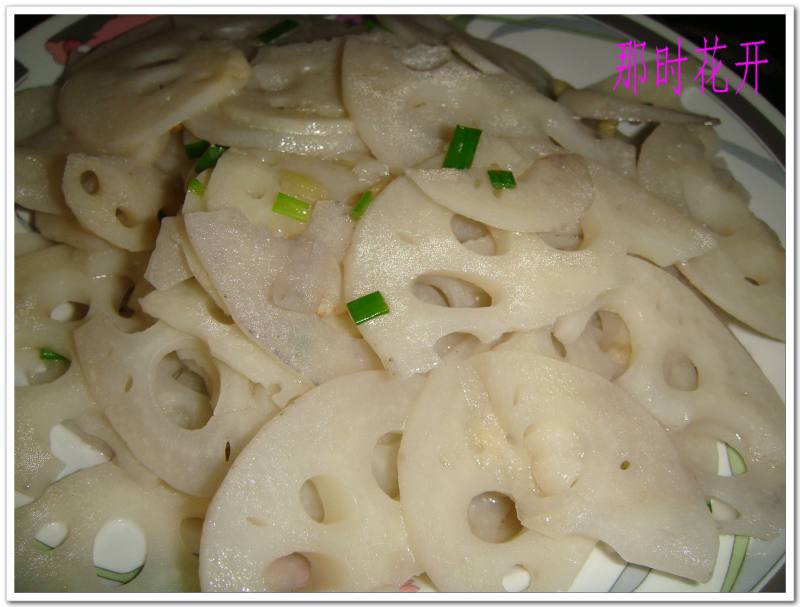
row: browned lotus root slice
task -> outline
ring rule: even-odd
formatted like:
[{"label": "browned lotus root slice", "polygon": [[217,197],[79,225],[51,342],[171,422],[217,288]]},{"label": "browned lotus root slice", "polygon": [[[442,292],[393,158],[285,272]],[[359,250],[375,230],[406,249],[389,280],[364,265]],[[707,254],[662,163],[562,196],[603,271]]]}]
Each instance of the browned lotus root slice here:
[{"label": "browned lotus root slice", "polygon": [[[400,485],[405,517],[412,547],[422,567],[441,590],[500,591],[503,574],[515,564],[522,565],[531,576],[530,590],[562,590],[567,588],[581,561],[576,560],[583,538],[599,539],[612,546],[624,559],[701,581],[711,577],[719,536],[700,490],[689,472],[682,468],[678,454],[660,425],[624,391],[595,375],[566,364],[528,353],[507,351],[482,353],[458,365],[447,365],[433,372],[409,417],[400,452]],[[519,522],[492,538],[476,519],[481,498],[489,491],[514,501]]]},{"label": "browned lotus root slice", "polygon": [[224,480],[209,509],[201,546],[200,561],[201,586],[204,591],[366,591],[389,588],[398,589],[408,578],[420,571],[407,544],[400,504],[380,486],[371,464],[376,446],[386,434],[402,432],[409,405],[419,391],[420,379],[400,381],[379,370],[338,377],[308,392],[266,425],[244,450]]},{"label": "browned lotus root slice", "polygon": [[183,350],[205,350],[204,344],[195,338],[175,330],[160,322],[141,333],[127,334],[116,330],[107,317],[97,317],[75,332],[76,349],[83,366],[90,390],[114,428],[124,439],[136,457],[173,487],[192,495],[211,496],[236,456],[261,425],[278,410],[265,390],[260,389],[219,361],[212,361],[219,375],[218,397],[212,389],[199,419],[192,411],[171,413],[168,395],[158,395],[159,363],[170,353]]},{"label": "browned lotus root slice", "polygon": [[667,273],[643,261],[631,258],[625,261],[631,278],[630,284],[611,290],[582,312],[559,319],[554,335],[568,348],[584,330],[588,318],[597,310],[613,312],[625,322],[630,338],[630,361],[616,382],[640,401],[679,441],[691,439],[694,435],[723,441],[738,451],[746,463],[747,473],[733,477],[717,476],[715,462],[689,461],[707,497],[724,502],[737,512],[732,519],[718,521],[720,532],[769,538],[785,527],[785,409],[776,391],[747,352],[715,315],[688,289]]},{"label": "browned lotus root slice", "polygon": [[[434,345],[441,338],[452,333],[470,333],[485,343],[493,341],[506,332],[531,329],[551,323],[568,309],[578,309],[621,280],[615,260],[622,255],[613,244],[599,240],[588,247],[577,251],[562,251],[552,248],[536,235],[505,232],[497,234],[495,255],[476,253],[460,243],[451,229],[454,213],[430,201],[408,178],[397,178],[377,197],[357,226],[345,263],[345,297],[349,301],[379,290],[390,308],[390,313],[360,324],[358,328],[389,370],[405,375],[428,371],[440,361]],[[455,308],[438,306],[419,299],[414,291],[415,281],[439,275],[468,281],[487,293],[490,305],[476,308]]]},{"label": "browned lotus root slice", "polygon": [[[153,146],[154,141],[161,140],[168,130],[205,108],[214,105],[246,84],[250,69],[242,53],[228,42],[217,40],[195,40],[196,35],[189,32],[170,32],[141,42],[134,48],[123,48],[96,61],[75,73],[62,86],[58,104],[59,114],[65,126],[72,131],[95,152],[136,156],[141,160],[154,160],[163,145]],[[100,91],[87,97],[86,90]]]},{"label": "browned lotus root slice", "polygon": [[[197,559],[182,538],[182,523],[187,520],[202,520],[207,504],[206,500],[187,496],[161,485],[146,491],[128,478],[123,471],[113,464],[104,464],[74,474],[51,486],[40,499],[15,511],[15,591],[20,592],[190,592],[198,590]],[[96,574],[93,555],[96,538],[108,524],[119,520],[131,522],[144,536],[146,547],[146,560],[140,573],[127,584],[111,587]],[[35,536],[44,526],[60,523],[68,531],[62,542],[49,551],[36,545]]]},{"label": "browned lotus root slice", "polygon": [[71,154],[67,159],[63,180],[63,189],[67,204],[83,227],[117,246],[130,251],[152,250],[159,229],[158,212],[163,211],[168,213],[176,211],[179,184],[175,179],[154,168],[142,165],[130,159],[117,157],[97,157],[80,154]]}]

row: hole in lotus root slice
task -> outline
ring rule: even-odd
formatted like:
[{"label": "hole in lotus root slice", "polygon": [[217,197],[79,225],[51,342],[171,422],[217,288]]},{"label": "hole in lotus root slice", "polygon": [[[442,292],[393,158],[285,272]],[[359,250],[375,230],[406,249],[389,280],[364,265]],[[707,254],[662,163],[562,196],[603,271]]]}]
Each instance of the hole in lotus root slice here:
[{"label": "hole in lotus root slice", "polygon": [[438,340],[434,346],[434,350],[441,359],[460,358],[465,358],[473,354],[486,349],[490,346],[481,342],[476,336],[463,332],[456,332],[444,336]]},{"label": "hole in lotus root slice", "polygon": [[[370,463],[377,442],[386,435],[399,432],[407,415],[407,409],[420,388],[422,379],[398,380],[382,370],[347,375],[327,382],[306,393],[263,427],[237,458],[217,492],[205,526],[200,558],[203,589],[207,591],[274,590],[264,578],[265,569],[278,559],[297,552],[311,563],[311,580],[304,590],[353,591],[399,586],[418,571],[406,539],[400,502],[387,498],[373,476]],[[238,555],[244,550],[251,554],[245,563]],[[234,565],[238,573],[234,578],[229,573]]]},{"label": "hole in lotus root slice", "polygon": [[93,196],[99,193],[100,189],[100,183],[97,175],[93,170],[82,171],[79,178],[79,182],[83,190],[88,194]]},{"label": "hole in lotus root slice", "polygon": [[584,242],[584,235],[583,230],[579,228],[577,231],[555,232],[547,232],[539,233],[538,236],[549,246],[557,250],[566,251],[575,251],[580,250]]},{"label": "hole in lotus root slice", "polygon": [[[277,407],[254,401],[249,380],[221,362],[211,357],[205,344],[160,322],[140,333],[126,334],[116,328],[109,317],[101,315],[82,325],[74,335],[79,357],[93,398],[104,406],[104,412],[112,425],[140,461],[176,489],[194,495],[211,496],[238,453],[264,422],[277,412]],[[183,363],[166,357],[173,352],[186,363],[190,370],[204,378],[209,396],[196,393],[170,375]],[[226,441],[231,445],[229,463],[223,457]],[[123,391],[128,378],[132,378],[130,390]],[[209,403],[215,403],[209,418]],[[195,428],[189,432],[182,425]]]},{"label": "hole in lotus root slice", "polygon": [[304,482],[298,494],[301,503],[308,516],[318,523],[327,524],[339,523],[350,519],[356,515],[352,498],[346,489],[338,480],[331,476],[319,475]]},{"label": "hole in lotus root slice", "polygon": [[[206,377],[207,370],[200,368],[191,358],[182,357],[180,352],[170,352],[158,364],[158,382],[155,387],[158,404],[170,422],[181,428],[189,430],[196,430],[204,427],[213,415],[213,408],[211,398],[219,381],[218,377]],[[212,367],[208,371],[215,372]]]},{"label": "hole in lotus root slice", "polygon": [[630,332],[625,322],[619,314],[608,310],[601,309],[590,316],[580,336],[573,341],[564,344],[565,352],[565,361],[595,373],[611,381],[617,380],[630,366],[631,354],[631,339]]},{"label": "hole in lotus root slice", "polygon": [[198,517],[189,517],[183,519],[180,523],[180,532],[181,538],[186,546],[194,556],[199,556],[203,522],[203,519]]},{"label": "hole in lotus root slice", "polygon": [[89,311],[89,305],[83,302],[67,301],[54,307],[50,313],[50,318],[63,322],[73,322],[84,319]]},{"label": "hole in lotus root slice", "polygon": [[340,586],[343,575],[342,568],[337,559],[317,552],[295,552],[273,560],[264,570],[264,580],[269,590],[275,592],[314,592]]},{"label": "hole in lotus root slice", "polygon": [[454,214],[451,220],[450,225],[452,231],[457,240],[468,249],[476,253],[484,255],[495,255],[497,251],[497,244],[489,228],[484,224],[459,214]]},{"label": "hole in lotus root slice", "polygon": [[507,592],[522,592],[530,590],[534,581],[533,575],[522,565],[515,565],[502,577],[502,583],[503,589]]},{"label": "hole in lotus root slice", "polygon": [[67,537],[69,530],[68,526],[64,523],[60,521],[52,521],[42,525],[36,533],[34,539],[39,542],[47,549],[51,550],[60,546]]},{"label": "hole in lotus root slice", "polygon": [[664,358],[663,367],[664,378],[668,385],[678,390],[685,391],[693,391],[698,389],[699,383],[699,375],[697,367],[687,355],[680,351],[674,349],[667,352]]},{"label": "hole in lotus root slice", "polygon": [[164,208],[170,213],[174,212],[179,196],[179,182],[174,178],[152,167],[140,164],[128,158],[79,154],[70,154],[67,159],[63,181],[63,189],[66,202],[82,226],[96,235],[121,248],[131,251],[151,250],[154,246],[159,227],[158,212]]},{"label": "hole in lotus root slice", "polygon": [[729,523],[735,521],[741,517],[740,513],[733,507],[721,500],[713,498],[709,500],[711,513],[714,520],[723,523]]},{"label": "hole in lotus root slice", "polygon": [[[538,487],[544,495],[559,495],[574,487],[581,475],[583,452],[580,437],[566,425],[556,422],[545,422],[528,427],[523,434],[523,444],[530,457],[532,473]],[[518,397],[515,406],[525,406],[525,399]]]},{"label": "hole in lotus root slice", "polygon": [[311,519],[321,524],[325,516],[324,507],[315,483],[312,478],[303,483],[300,489],[299,498],[305,512]]},{"label": "hole in lotus root slice", "polygon": [[[71,364],[71,359],[59,360],[42,360],[40,348],[35,348],[26,347],[15,349],[15,385],[19,387],[28,386],[40,386],[54,382],[63,376],[69,371]],[[54,350],[47,349],[61,355]]]},{"label": "hole in lotus root slice", "polygon": [[489,491],[480,494],[471,499],[468,507],[467,516],[470,529],[475,536],[486,542],[495,543],[509,542],[524,530],[519,520],[514,500],[501,492]]},{"label": "hole in lotus root slice", "polygon": [[382,436],[377,442],[373,451],[371,465],[373,475],[377,483],[387,496],[395,500],[399,500],[400,495],[398,482],[397,457],[400,445],[402,434],[398,432],[391,432]]},{"label": "hole in lotus root slice", "polygon": [[141,528],[134,522],[123,518],[116,518],[108,521],[98,530],[93,543],[93,560],[98,577],[112,582],[111,586],[126,584],[136,578],[145,564],[147,553],[147,544],[145,535]]},{"label": "hole in lotus root slice", "polygon": [[462,278],[444,275],[427,274],[418,277],[413,281],[412,289],[416,297],[421,300],[434,305],[456,308],[474,308],[487,307],[492,304],[491,296],[481,287]]}]

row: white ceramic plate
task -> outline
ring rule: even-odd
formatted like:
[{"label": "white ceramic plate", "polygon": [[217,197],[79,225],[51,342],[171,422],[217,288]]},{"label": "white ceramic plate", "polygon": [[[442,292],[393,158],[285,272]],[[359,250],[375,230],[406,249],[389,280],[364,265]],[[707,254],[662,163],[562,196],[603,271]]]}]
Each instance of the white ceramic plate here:
[{"label": "white ceramic plate", "polygon": [[[648,48],[677,40],[677,35],[649,18],[614,15],[595,18],[548,15],[505,17],[460,17],[454,18],[471,33],[509,47],[533,58],[556,77],[582,87],[614,73],[618,50],[615,44],[635,37],[648,42]],[[722,153],[734,175],[753,194],[751,208],[774,229],[784,244],[786,224],[786,178],[783,163],[785,148],[785,125],[783,116],[748,86],[741,96],[701,95],[696,89],[684,94],[684,103],[690,110],[720,118],[719,134],[722,140]],[[625,563],[615,554],[603,548],[596,549],[572,586],[573,592],[747,592],[760,590],[785,563],[785,535],[768,542],[723,535],[714,575],[708,583],[699,584]],[[141,17],[118,18],[112,23],[109,17],[63,15],[51,18],[18,39],[15,44],[15,82],[17,90],[55,83],[64,67],[60,60],[69,47],[91,48],[140,23]],[[785,401],[785,344],[761,336],[738,324],[730,328],[750,352]],[[73,470],[98,463],[83,449],[66,441],[59,450]],[[682,48],[690,55],[694,47],[683,39]],[[430,589],[423,579],[414,583],[422,590]],[[722,456],[721,474],[726,472],[727,460]],[[726,73],[731,83],[736,81],[736,74]]]}]

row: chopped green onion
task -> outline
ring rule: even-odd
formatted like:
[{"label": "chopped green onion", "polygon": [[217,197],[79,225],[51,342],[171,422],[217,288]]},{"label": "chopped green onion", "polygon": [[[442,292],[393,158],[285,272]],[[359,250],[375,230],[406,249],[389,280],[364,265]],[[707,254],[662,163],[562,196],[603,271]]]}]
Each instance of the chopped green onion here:
[{"label": "chopped green onion", "polygon": [[209,145],[196,164],[194,168],[195,172],[199,174],[208,169],[215,166],[218,160],[227,148],[223,146],[215,145]]},{"label": "chopped green onion", "polygon": [[144,565],[142,565],[136,569],[128,572],[122,573],[115,572],[110,570],[95,566],[96,575],[99,577],[117,582],[121,584],[127,584],[139,575]]},{"label": "chopped green onion", "polygon": [[357,325],[377,317],[388,313],[389,309],[383,297],[379,291],[376,291],[349,302],[346,304],[353,322]]},{"label": "chopped green onion", "polygon": [[268,29],[256,37],[258,41],[267,44],[280,37],[299,26],[299,22],[289,19],[287,19]]},{"label": "chopped green onion", "polygon": [[210,145],[209,141],[201,140],[196,140],[198,141],[191,142],[184,145],[186,156],[190,159],[195,159],[200,158]]},{"label": "chopped green onion", "polygon": [[353,209],[351,213],[351,217],[355,219],[361,218],[373,200],[374,194],[371,190],[366,190],[360,197]]},{"label": "chopped green onion", "polygon": [[507,170],[488,170],[488,175],[493,188],[497,190],[504,189],[512,189],[516,187],[516,182],[513,173]]},{"label": "chopped green onion", "polygon": [[283,215],[304,223],[308,222],[311,214],[311,204],[283,193],[279,192],[272,207],[273,212]]},{"label": "chopped green onion", "polygon": [[442,168],[463,169],[467,169],[471,167],[477,147],[482,131],[478,129],[458,125],[455,130],[447,153]]},{"label": "chopped green onion", "polygon": [[203,196],[205,192],[206,186],[199,179],[193,178],[188,185],[188,191],[198,196]]},{"label": "chopped green onion", "polygon": [[39,358],[42,360],[67,361],[68,359],[54,351],[48,348],[44,347],[39,349]]}]

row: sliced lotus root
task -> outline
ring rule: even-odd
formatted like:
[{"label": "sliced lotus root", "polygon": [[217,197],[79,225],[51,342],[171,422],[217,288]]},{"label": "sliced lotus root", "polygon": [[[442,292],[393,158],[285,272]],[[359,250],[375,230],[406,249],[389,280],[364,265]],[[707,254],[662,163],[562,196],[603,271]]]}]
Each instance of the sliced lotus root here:
[{"label": "sliced lotus root", "polygon": [[85,255],[59,244],[16,259],[15,288],[15,359],[17,388],[15,398],[15,485],[17,490],[31,497],[36,497],[64,467],[50,451],[50,433],[53,427],[64,421],[97,408],[87,390],[73,347],[71,332],[89,317],[99,314],[113,315],[115,325],[127,330],[137,327],[142,320],[134,316],[125,319],[119,312],[131,280],[125,275],[131,273],[133,264],[118,251],[91,255]]},{"label": "sliced lotus root", "polygon": [[53,246],[54,242],[47,240],[41,233],[31,232],[21,232],[15,231],[14,238],[14,255],[17,257],[25,255]]},{"label": "sliced lotus root", "polygon": [[44,86],[25,89],[14,94],[14,136],[15,144],[38,133],[51,126],[57,121],[56,110],[56,101],[59,90],[57,86]]},{"label": "sliced lotus root", "polygon": [[62,191],[62,181],[65,163],[65,155],[23,146],[15,146],[14,175],[14,203],[31,210],[58,215],[68,214],[69,210],[66,205]]},{"label": "sliced lotus root", "polygon": [[785,252],[772,229],[752,215],[749,222],[731,235],[718,237],[720,242],[718,249],[679,264],[678,268],[685,277],[706,296],[734,317],[768,336],[784,341],[786,337],[785,304],[786,281]]},{"label": "sliced lotus root", "polygon": [[[112,464],[105,464],[73,474],[49,488],[39,500],[15,510],[15,591],[20,592],[191,592],[198,590],[197,558],[182,537],[182,531],[187,525],[184,521],[202,520],[207,504],[206,500],[186,496],[161,485],[147,491],[127,478],[124,472]],[[109,530],[121,521],[131,524],[146,546],[146,557],[142,569],[134,579],[123,585],[111,586],[96,574],[94,554],[109,536]],[[67,533],[56,546],[48,549],[34,539],[47,526],[59,527]]]},{"label": "sliced lotus root", "polygon": [[[390,184],[375,200],[359,222],[345,264],[345,296],[349,301],[379,290],[391,312],[359,325],[359,329],[389,370],[405,375],[428,371],[440,362],[434,346],[440,338],[452,333],[469,333],[488,343],[509,331],[528,330],[551,323],[567,310],[580,308],[620,280],[613,243],[597,242],[585,249],[571,252],[555,250],[534,234],[498,233],[495,255],[482,255],[462,245],[452,232],[453,213],[432,202],[407,178],[399,178]],[[427,279],[433,276],[445,276],[470,282],[487,293],[490,305],[478,308],[447,308],[419,300],[414,293],[415,280]]]},{"label": "sliced lotus root", "polygon": [[366,148],[359,136],[353,122],[348,118],[328,118],[272,108],[265,104],[263,92],[244,89],[229,101],[195,115],[186,121],[187,128],[196,136],[228,146],[262,149],[281,152],[331,158],[354,152],[365,152]]},{"label": "sliced lotus root", "polygon": [[126,475],[146,490],[152,489],[161,483],[160,478],[148,469],[135,457],[119,434],[115,431],[108,420],[99,410],[86,413],[75,419],[69,420],[62,425],[75,434],[86,443],[93,446],[100,452],[108,452],[110,456],[110,461],[124,471]]},{"label": "sliced lotus root", "polygon": [[147,269],[144,276],[156,289],[167,289],[192,277],[192,272],[182,251],[177,223],[181,220],[174,217],[166,217],[161,222],[154,250],[149,259]]},{"label": "sliced lotus root", "polygon": [[343,117],[345,113],[340,97],[339,69],[343,42],[341,38],[280,46],[268,45],[261,47],[251,63],[251,75],[246,89],[263,91],[264,102],[271,108],[303,112],[322,117]]},{"label": "sliced lotus root", "polygon": [[261,348],[243,334],[230,317],[223,315],[206,292],[195,281],[186,281],[167,290],[152,292],[141,301],[143,309],[150,315],[179,330],[201,339],[207,344],[212,355],[249,379],[273,392],[272,399],[279,406],[283,406],[296,396],[310,388],[312,384],[304,380],[268,351]]},{"label": "sliced lotus root", "polygon": [[481,129],[487,134],[503,137],[539,137],[546,134],[571,151],[585,152],[599,160],[604,157],[603,147],[584,132],[564,109],[523,82],[504,74],[485,75],[453,56],[448,47],[420,44],[410,48],[396,48],[374,37],[351,37],[346,40],[342,61],[342,93],[345,106],[356,125],[359,134],[373,154],[395,171],[410,168],[440,151],[457,123]]},{"label": "sliced lotus root", "polygon": [[419,570],[408,546],[399,502],[384,491],[373,472],[374,452],[386,444],[385,437],[401,433],[411,401],[419,393],[420,380],[396,380],[381,370],[339,377],[305,394],[261,430],[240,455],[223,482],[209,509],[201,545],[200,574],[202,590],[219,592],[244,591],[368,591],[390,587],[396,590]]},{"label": "sliced lotus root", "polygon": [[547,232],[561,230],[576,223],[592,201],[592,182],[584,161],[578,155],[555,154],[538,159],[525,173],[515,173],[516,187],[509,189],[495,189],[487,173],[487,168],[510,169],[502,164],[495,167],[474,163],[472,170],[438,169],[408,170],[407,174],[427,196],[452,211],[497,228],[523,232]]},{"label": "sliced lotus root", "polygon": [[67,159],[63,182],[64,195],[68,206],[83,226],[99,236],[124,249],[132,251],[150,250],[154,247],[159,225],[158,211],[174,212],[177,206],[178,184],[175,179],[154,168],[145,166],[125,158],[109,157],[97,157],[80,154],[71,154]]},{"label": "sliced lotus root", "polygon": [[675,278],[643,261],[630,258],[625,262],[632,282],[600,296],[597,301],[581,312],[558,319],[555,335],[567,347],[583,332],[588,318],[597,310],[613,312],[625,322],[630,340],[630,358],[626,369],[615,381],[641,402],[676,437],[697,435],[725,442],[739,452],[747,468],[746,473],[733,477],[723,477],[708,471],[708,463],[690,461],[706,496],[724,502],[736,511],[734,519],[718,521],[720,532],[766,538],[771,537],[785,527],[785,409],[776,391],[746,351],[708,307]]},{"label": "sliced lotus root", "polygon": [[46,213],[36,213],[33,221],[34,225],[42,235],[57,243],[63,243],[80,250],[89,251],[100,251],[111,248],[112,244],[83,227],[68,208],[65,215],[53,215]]},{"label": "sliced lotus root", "polygon": [[136,319],[124,318],[118,313],[131,280],[127,276],[132,269],[122,256],[110,251],[111,255],[102,258],[86,256],[65,245],[55,245],[16,259],[15,288],[15,348],[28,347],[32,345],[26,334],[28,329],[38,332],[45,336],[50,331],[68,340],[69,333],[83,318],[96,314],[112,314],[120,327],[132,327]]},{"label": "sliced lotus root", "polygon": [[[575,562],[565,561],[563,550],[575,549],[580,537],[605,541],[626,560],[697,580],[709,579],[717,552],[718,532],[692,475],[682,468],[677,451],[660,425],[624,391],[595,375],[560,362],[528,353],[507,351],[480,354],[457,366],[449,365],[433,372],[409,419],[400,452],[400,484],[406,523],[412,547],[422,566],[440,589],[497,590],[504,574],[513,564],[522,565],[531,576],[531,590],[564,590],[576,573]],[[475,509],[488,491],[513,501],[520,522],[489,538],[491,552],[485,551],[487,528],[477,525]],[[451,546],[451,554],[435,554],[443,546]],[[470,558],[452,558],[456,553]],[[552,539],[542,541],[540,533]]]},{"label": "sliced lotus root", "polygon": [[648,189],[668,200],[718,234],[720,247],[678,267],[692,283],[716,304],[742,322],[773,338],[785,340],[785,252],[777,236],[747,208],[747,191],[730,174],[716,155],[719,143],[716,134],[710,128],[661,125],[643,144],[638,164],[640,182]]},{"label": "sliced lotus root", "polygon": [[714,233],[691,218],[685,216],[665,202],[650,194],[631,180],[598,163],[589,161],[588,165],[594,189],[594,202],[584,216],[581,223],[585,237],[592,238],[596,236],[617,241],[629,254],[641,256],[661,266],[666,266],[713,251],[717,245],[717,239]]},{"label": "sliced lotus root", "polygon": [[[249,65],[240,51],[225,41],[213,40],[194,40],[194,34],[183,32],[170,32],[107,55],[73,74],[61,88],[58,106],[61,122],[96,152],[133,156],[145,161],[154,160],[163,145],[154,148],[153,142],[162,139],[167,132],[193,115],[231,95],[245,85],[250,71]],[[86,90],[104,91],[87,97]]]},{"label": "sliced lotus root", "polygon": [[269,227],[272,232],[287,238],[292,238],[302,233],[308,224],[274,212],[272,206],[279,192],[298,198],[312,205],[323,199],[347,202],[365,189],[348,167],[340,164],[318,159],[303,159],[293,155],[253,151],[229,150],[218,162],[209,180],[205,200],[205,210],[211,211],[223,208],[239,208],[251,222]]},{"label": "sliced lotus root", "polygon": [[90,390],[114,428],[124,439],[136,457],[173,487],[192,495],[211,496],[237,454],[263,423],[277,411],[266,390],[259,390],[246,379],[219,361],[215,361],[219,379],[219,396],[207,400],[205,417],[196,424],[184,412],[169,409],[169,398],[160,399],[158,394],[159,364],[170,353],[182,350],[202,350],[206,347],[195,338],[175,330],[160,322],[141,333],[127,334],[117,331],[107,317],[98,317],[87,323],[75,332],[76,347]]},{"label": "sliced lotus root", "polygon": [[[14,474],[15,490],[34,500],[61,474],[65,466],[51,451],[51,431],[61,423],[83,414],[100,410],[90,395],[67,333],[57,339],[52,331],[28,330],[29,346],[22,348],[16,343],[16,362],[18,374],[30,350],[30,360],[39,364],[28,366],[28,377],[34,384],[15,388],[14,405]],[[39,361],[39,348],[45,348],[65,358],[65,361]]]},{"label": "sliced lotus root", "polygon": [[192,117],[186,124],[190,131],[199,137],[225,145],[325,157],[333,157],[346,153],[367,151],[351,120],[346,117],[339,93],[339,66],[342,42],[340,38],[299,44],[262,46],[253,61],[248,85],[236,95],[216,106]]},{"label": "sliced lotus root", "polygon": [[272,352],[304,378],[317,384],[337,376],[378,367],[380,363],[364,340],[354,337],[345,330],[326,322],[315,314],[282,308],[273,301],[272,285],[289,263],[292,242],[273,236],[267,228],[250,223],[238,209],[225,209],[215,212],[187,214],[184,219],[192,245],[218,292],[222,295],[237,325],[263,348]]},{"label": "sliced lotus root", "polygon": [[458,366],[449,364],[432,372],[409,415],[398,455],[399,485],[405,523],[410,545],[420,569],[425,571],[438,590],[445,592],[503,592],[505,578],[515,569],[529,576],[523,589],[542,591],[567,590],[594,546],[594,540],[578,537],[554,539],[521,527],[512,501],[516,488],[512,478],[519,468],[529,466],[519,461],[496,422],[482,417],[476,402],[471,410],[459,381]]}]

